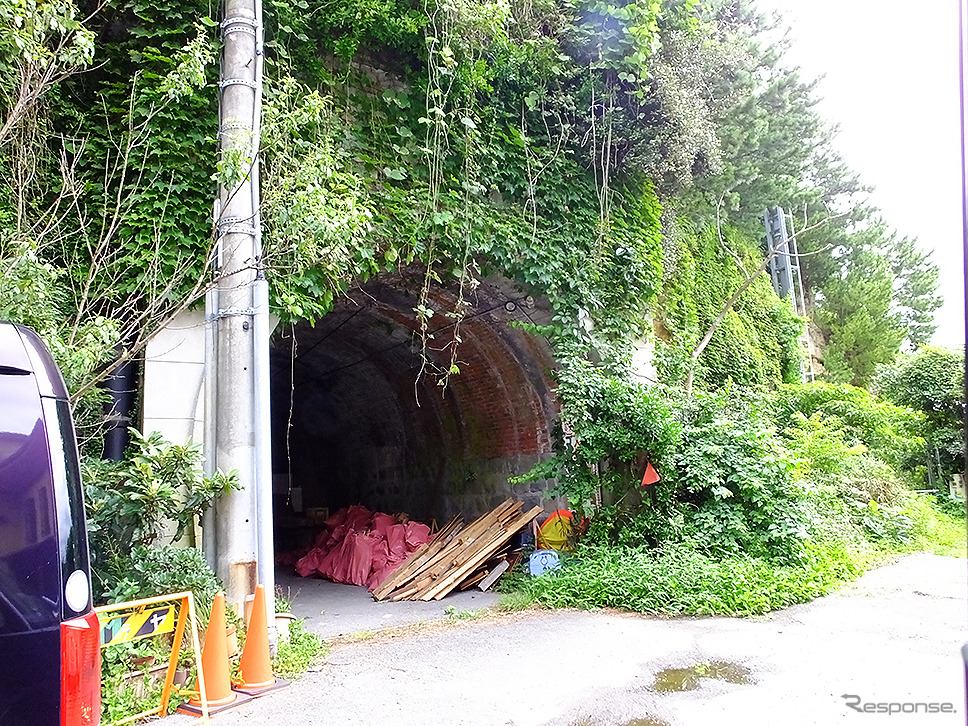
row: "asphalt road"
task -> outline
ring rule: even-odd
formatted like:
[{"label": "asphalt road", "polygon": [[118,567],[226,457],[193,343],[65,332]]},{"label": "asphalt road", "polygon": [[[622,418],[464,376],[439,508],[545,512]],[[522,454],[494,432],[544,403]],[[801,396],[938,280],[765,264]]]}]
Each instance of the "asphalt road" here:
[{"label": "asphalt road", "polygon": [[[921,554],[871,572],[844,590],[816,601],[755,618],[695,618],[661,619],[608,612],[552,611],[499,616],[479,620],[404,628],[357,639],[341,638],[319,669],[306,675],[287,689],[215,716],[217,726],[241,724],[426,726],[432,724],[479,726],[682,726],[696,724],[793,725],[861,724],[946,726],[966,723],[964,672],[959,649],[968,639],[966,561]],[[186,716],[166,718],[165,726],[192,722]]]}]

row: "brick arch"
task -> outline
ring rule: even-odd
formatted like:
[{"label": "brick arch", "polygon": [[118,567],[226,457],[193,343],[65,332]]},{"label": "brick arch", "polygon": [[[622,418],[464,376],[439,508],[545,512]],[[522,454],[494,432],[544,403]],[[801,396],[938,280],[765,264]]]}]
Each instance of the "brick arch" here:
[{"label": "brick arch", "polygon": [[[305,321],[278,335],[272,351],[274,469],[281,480],[291,470],[292,484],[302,488],[306,506],[339,507],[358,502],[383,511],[406,511],[415,517],[445,519],[459,512],[475,517],[509,495],[539,504],[544,484],[511,486],[506,481],[551,453],[550,429],[557,410],[549,374],[555,363],[546,341],[509,324],[515,321],[544,323],[548,312],[504,279],[487,279],[477,288],[460,328],[459,372],[444,390],[429,376],[417,380],[420,363],[413,309],[417,303],[413,279],[401,274],[377,278],[339,302],[331,313],[314,324]],[[428,303],[440,313],[454,308],[454,292],[435,289]],[[442,314],[431,319],[438,327],[432,349],[448,336],[448,318]],[[286,456],[286,434],[291,414],[290,456]]]}]

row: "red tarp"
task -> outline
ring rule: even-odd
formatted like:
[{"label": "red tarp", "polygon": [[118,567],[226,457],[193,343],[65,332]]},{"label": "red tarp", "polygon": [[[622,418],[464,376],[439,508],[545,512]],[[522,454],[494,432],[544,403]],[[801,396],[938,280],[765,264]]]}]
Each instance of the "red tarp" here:
[{"label": "red tarp", "polygon": [[296,572],[303,577],[317,574],[337,582],[368,586],[372,590],[420,546],[430,541],[432,533],[427,525],[417,522],[398,522],[396,517],[379,512],[375,513],[358,504],[338,511],[325,521],[324,528],[316,538],[313,547],[295,563]]}]

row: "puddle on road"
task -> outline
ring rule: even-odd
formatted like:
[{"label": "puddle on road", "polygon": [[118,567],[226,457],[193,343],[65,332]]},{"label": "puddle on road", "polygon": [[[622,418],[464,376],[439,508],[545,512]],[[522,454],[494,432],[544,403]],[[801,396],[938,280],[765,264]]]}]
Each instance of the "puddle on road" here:
[{"label": "puddle on road", "polygon": [[702,678],[710,678],[736,684],[749,684],[753,682],[750,669],[742,665],[726,661],[711,661],[697,664],[688,668],[671,668],[663,670],[656,674],[652,689],[661,693],[688,691],[699,689]]},{"label": "puddle on road", "polygon": [[[687,668],[668,668],[657,673],[651,690],[663,693],[697,690],[704,678],[713,679],[735,684],[750,684],[754,682],[751,676],[751,670],[741,664],[718,660],[699,663]],[[670,726],[665,720],[649,717],[645,717],[625,722],[617,726]],[[568,726],[598,726],[599,722],[592,717],[587,717],[582,720],[573,722]]]}]

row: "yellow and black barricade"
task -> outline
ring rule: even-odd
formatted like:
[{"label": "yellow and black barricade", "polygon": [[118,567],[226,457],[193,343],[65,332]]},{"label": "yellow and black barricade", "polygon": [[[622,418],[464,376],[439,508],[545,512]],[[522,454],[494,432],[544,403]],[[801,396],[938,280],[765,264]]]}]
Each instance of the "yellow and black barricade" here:
[{"label": "yellow and black barricade", "polygon": [[[174,679],[186,626],[190,625],[191,642],[198,679],[198,693],[201,703],[201,718],[207,722],[209,718],[203,672],[201,666],[198,626],[193,595],[190,591],[94,608],[101,627],[101,647],[132,641],[165,633],[172,632],[172,648],[159,706],[137,714],[131,715],[113,723],[124,724],[150,715],[167,716],[169,697],[175,688]],[[188,691],[175,691],[182,694]]]}]

